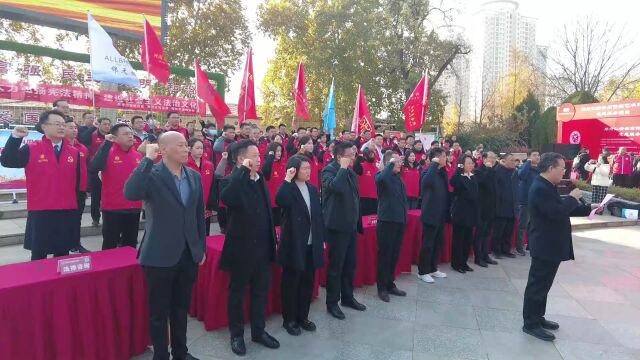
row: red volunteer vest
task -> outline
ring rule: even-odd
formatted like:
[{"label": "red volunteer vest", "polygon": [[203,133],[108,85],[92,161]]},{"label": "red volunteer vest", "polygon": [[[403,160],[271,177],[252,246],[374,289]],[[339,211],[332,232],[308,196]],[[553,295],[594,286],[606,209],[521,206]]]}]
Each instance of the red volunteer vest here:
[{"label": "red volunteer vest", "polygon": [[213,163],[203,158],[201,160],[201,167],[198,166],[193,158],[190,155],[186,166],[200,173],[203,192],[204,205],[206,206],[208,199],[210,195],[211,187],[214,180],[214,167]]},{"label": "red volunteer vest", "polygon": [[401,177],[404,183],[407,196],[415,198],[419,197],[420,185],[420,168],[409,168],[403,166],[401,170]]},{"label": "red volunteer vest", "polygon": [[92,133],[91,149],[90,154],[90,159],[94,159],[93,158],[102,144],[103,144],[105,140],[104,136],[98,135],[99,133],[97,129]]},{"label": "red volunteer vest", "polygon": [[79,141],[75,140],[72,146],[79,151],[80,161],[80,188],[79,188],[81,192],[86,192],[88,188],[87,183],[88,185],[88,174],[87,176],[88,168],[88,160],[89,152],[88,148],[81,143]]},{"label": "red volunteer vest", "polygon": [[130,201],[125,198],[123,193],[125,184],[131,174],[139,164],[143,156],[132,147],[128,152],[123,151],[119,145],[114,143],[108,155],[106,167],[102,172],[102,193],[101,210],[111,210],[142,209],[142,201]]},{"label": "red volunteer vest", "polygon": [[67,141],[63,141],[62,150],[58,161],[56,157],[51,140],[46,137],[41,140],[36,140],[28,144],[29,148],[29,161],[25,168],[26,184],[28,197],[27,206],[27,211],[62,210],[78,209],[77,196],[76,190],[77,182],[77,163],[79,156],[78,150],[70,145]]},{"label": "red volunteer vest", "polygon": [[377,190],[375,182],[375,176],[379,170],[375,162],[370,163],[366,161],[362,162],[363,173],[358,178],[359,193],[361,198],[370,198],[377,199]]},{"label": "red volunteer vest", "polygon": [[281,156],[281,160],[274,160],[272,167],[272,170],[270,175],[270,179],[266,181],[266,185],[269,191],[271,200],[271,207],[277,207],[275,200],[277,192],[279,188],[283,182],[285,178],[286,172],[286,162]]}]

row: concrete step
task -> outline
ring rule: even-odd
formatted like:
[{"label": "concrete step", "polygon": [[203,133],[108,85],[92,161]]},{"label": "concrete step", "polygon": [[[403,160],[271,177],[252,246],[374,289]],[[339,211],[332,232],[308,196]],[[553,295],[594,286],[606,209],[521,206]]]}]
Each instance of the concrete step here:
[{"label": "concrete step", "polygon": [[609,215],[603,215],[601,216],[597,216],[592,220],[590,220],[586,217],[577,217],[571,218],[572,227],[572,231],[577,231],[601,228],[617,227],[632,226],[636,226],[640,225],[640,220],[633,220],[616,217]]},{"label": "concrete step", "polygon": [[[0,193],[0,202],[9,202],[13,201],[13,193],[4,191]],[[16,193],[16,199],[20,201],[25,201],[26,199],[26,193],[27,192],[23,191],[22,192]]]},{"label": "concrete step", "polygon": [[[0,219],[12,219],[27,218],[27,204],[26,200],[22,200],[17,203],[6,202],[4,203],[0,203]],[[84,211],[86,213],[90,212],[90,205],[91,203],[90,199],[87,199],[86,204]]]}]

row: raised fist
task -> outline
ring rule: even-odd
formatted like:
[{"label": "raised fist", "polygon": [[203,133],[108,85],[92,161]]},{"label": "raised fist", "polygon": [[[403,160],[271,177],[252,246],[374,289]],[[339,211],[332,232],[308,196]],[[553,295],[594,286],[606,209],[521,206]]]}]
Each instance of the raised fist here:
[{"label": "raised fist", "polygon": [[292,167],[292,168],[287,169],[286,176],[285,175],[285,180],[289,182],[295,177],[296,173],[297,172],[295,168]]},{"label": "raised fist", "polygon": [[159,148],[158,144],[147,144],[146,147],[146,157],[152,160],[153,162],[158,157],[159,153]]},{"label": "raised fist", "polygon": [[116,138],[116,136],[112,134],[109,134],[105,135],[105,140],[110,142],[114,142]]},{"label": "raised fist", "polygon": [[339,161],[340,167],[344,169],[348,168],[351,164],[351,159],[350,159],[346,157],[341,157]]},{"label": "raised fist", "polygon": [[253,166],[253,161],[251,159],[245,158],[242,164],[242,165],[251,170]]},{"label": "raised fist", "polygon": [[29,133],[28,129],[26,127],[22,126],[16,126],[13,130],[13,135],[18,138],[22,138],[26,137]]},{"label": "raised fist", "polygon": [[224,152],[221,154],[223,159],[227,159],[228,157],[228,152]]}]

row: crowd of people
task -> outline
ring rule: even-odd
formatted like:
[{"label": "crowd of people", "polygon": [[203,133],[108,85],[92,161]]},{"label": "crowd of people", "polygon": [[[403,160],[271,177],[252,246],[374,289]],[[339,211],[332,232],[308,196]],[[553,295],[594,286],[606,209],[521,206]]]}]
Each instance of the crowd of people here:
[{"label": "crowd of people", "polygon": [[[418,268],[418,279],[431,284],[448,276],[437,267],[444,242],[444,224],[453,224],[451,269],[463,274],[474,270],[468,263],[472,247],[476,266],[496,265],[499,259],[526,255],[525,243],[530,217],[530,189],[543,171],[560,167],[555,163],[540,169],[541,157],[539,151],[529,151],[527,160],[518,168],[514,154],[498,154],[479,145],[472,150],[463,150],[454,136],[423,144],[411,134],[395,139],[386,128],[376,133],[342,131],[336,139],[314,127],[290,130],[284,125],[261,128],[249,123],[224,126],[219,135],[213,124],[188,124],[183,128],[179,113],[169,112],[166,126],[160,127],[152,116],[133,116],[127,124],[84,112],[79,126],[68,115],[68,106],[62,101],[40,115],[37,130],[43,133],[43,139],[21,146],[22,138],[29,134],[25,127],[16,126],[0,158],[3,167],[25,168],[29,198],[25,248],[31,251],[33,260],[87,251],[80,243],[80,223],[88,191],[91,195],[91,216],[95,226],[102,222],[103,250],[123,246],[137,247],[149,287],[150,324],[155,359],[168,359],[167,324],[169,320],[173,359],[194,359],[186,350],[186,315],[198,265],[206,260],[205,237],[210,234],[210,220],[215,212],[225,240],[219,267],[230,272],[228,312],[232,351],[240,356],[246,353],[244,338],[244,299],[250,288],[251,340],[276,349],[280,343],[265,331],[265,312],[272,262],[282,265],[283,326],[291,336],[317,329],[308,316],[317,269],[325,266],[324,248],[328,245],[326,308],[329,314],[338,319],[347,318],[341,306],[364,312],[367,307],[354,298],[353,279],[357,264],[357,234],[362,231],[362,216],[377,214],[378,265],[377,274],[378,297],[385,302],[407,294],[395,285],[394,276],[409,210],[422,209],[423,236]],[[591,180],[596,182],[606,157],[597,162],[587,161],[583,167],[594,174]],[[141,216],[145,216],[145,236],[138,247],[138,232]],[[518,226],[515,252],[511,250],[514,227]],[[613,163],[628,164],[622,151]]]}]

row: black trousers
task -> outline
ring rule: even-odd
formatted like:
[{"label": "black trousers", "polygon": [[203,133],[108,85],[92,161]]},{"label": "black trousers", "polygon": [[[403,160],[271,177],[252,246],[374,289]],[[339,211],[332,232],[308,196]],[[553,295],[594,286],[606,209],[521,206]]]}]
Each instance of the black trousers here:
[{"label": "black trousers", "polygon": [[539,326],[544,317],[546,310],[547,297],[555,278],[560,262],[549,261],[536,258],[532,258],[526,287],[524,295],[523,312],[524,326],[529,329],[534,328]]},{"label": "black trousers", "polygon": [[474,241],[474,255],[476,260],[485,260],[488,258],[489,250],[489,243],[491,239],[490,235],[492,228],[492,223],[488,221],[484,221],[479,224],[476,230]]},{"label": "black trousers", "polygon": [[263,260],[247,262],[245,269],[240,272],[231,270],[230,275],[230,281],[228,297],[228,312],[229,328],[231,337],[239,337],[244,335],[244,301],[246,297],[247,287],[250,287],[250,302],[251,332],[252,338],[259,338],[263,334],[265,326],[265,316],[271,271],[271,266],[268,260]]},{"label": "black trousers", "polygon": [[[87,193],[85,192],[79,192],[78,197],[78,227],[81,227],[81,222],[85,207],[86,207],[86,203]],[[77,246],[80,246],[80,239],[78,239],[78,243]]]},{"label": "black trousers", "polygon": [[524,251],[524,242],[525,234],[527,234],[529,222],[529,210],[527,204],[520,204],[519,207],[518,227],[517,231],[516,244],[516,249],[519,253]]},{"label": "black trousers", "polygon": [[169,360],[167,337],[167,321],[170,325],[171,352],[174,359],[184,359],[187,353],[187,313],[190,307],[192,287],[197,277],[198,265],[193,261],[191,252],[186,244],[179,262],[171,267],[159,267],[143,266],[148,288],[148,299],[150,315],[150,334],[154,350],[153,360]]},{"label": "black trousers", "polygon": [[493,230],[493,252],[498,255],[502,254],[506,254],[511,252],[511,247],[513,234],[514,224],[514,218],[509,218],[497,217],[495,220]]},{"label": "black trousers", "polygon": [[99,177],[98,178],[98,173],[90,172],[89,175],[89,182],[91,197],[91,216],[93,221],[99,221],[101,216],[100,210],[101,206],[101,193],[102,183]]},{"label": "black trousers", "polygon": [[357,232],[344,232],[327,230],[327,238],[329,242],[329,261],[327,273],[326,296],[326,303],[328,306],[337,305],[338,301],[348,302],[353,299],[353,282],[357,261]]},{"label": "black trousers", "polygon": [[362,216],[373,215],[377,213],[377,199],[371,198],[360,198],[360,205]]},{"label": "black trousers", "polygon": [[443,234],[444,224],[436,226],[424,223],[423,222],[422,245],[420,255],[419,263],[418,265],[419,275],[429,274],[437,271],[437,266],[439,261],[444,240]]},{"label": "black trousers", "polygon": [[464,268],[467,263],[470,252],[472,241],[473,231],[473,227],[458,225],[453,225],[452,246],[451,266],[455,269]]},{"label": "black trousers", "polygon": [[379,291],[382,290],[387,291],[395,287],[394,281],[395,279],[395,271],[405,231],[405,223],[378,221],[377,226],[378,259],[377,268],[377,286]]},{"label": "black trousers", "polygon": [[[32,251],[31,257],[31,261],[45,259],[49,256],[48,255],[47,253],[41,253]],[[69,255],[69,253],[67,250],[66,252],[62,252],[53,254],[53,257],[60,257]]]},{"label": "black trousers", "polygon": [[103,211],[103,220],[102,231],[103,239],[102,250],[111,249],[121,246],[128,246],[136,248],[138,243],[137,239],[139,228],[140,212],[129,212],[107,211]]},{"label": "black trousers", "polygon": [[621,187],[629,188],[633,186],[633,179],[632,175],[614,174],[613,177],[613,185]]},{"label": "black trousers", "polygon": [[205,219],[205,229],[206,233],[205,234],[206,236],[210,236],[211,221],[211,217],[209,217]]},{"label": "black trousers", "polygon": [[295,269],[288,266],[283,266],[281,288],[282,310],[283,319],[284,323],[295,322],[301,322],[308,319],[311,301],[312,301],[315,282],[315,269],[313,265],[313,255],[312,246],[308,245],[306,253],[305,266],[304,270]]},{"label": "black trousers", "polygon": [[272,216],[274,224],[275,227],[280,226],[281,220],[281,208],[277,207],[272,207]]},{"label": "black trousers", "polygon": [[217,218],[220,229],[223,234],[225,231],[226,226],[227,222],[227,211],[225,207],[219,207],[217,211]]},{"label": "black trousers", "polygon": [[408,209],[411,210],[420,209],[419,202],[419,198],[413,197],[407,197],[408,205]]}]

